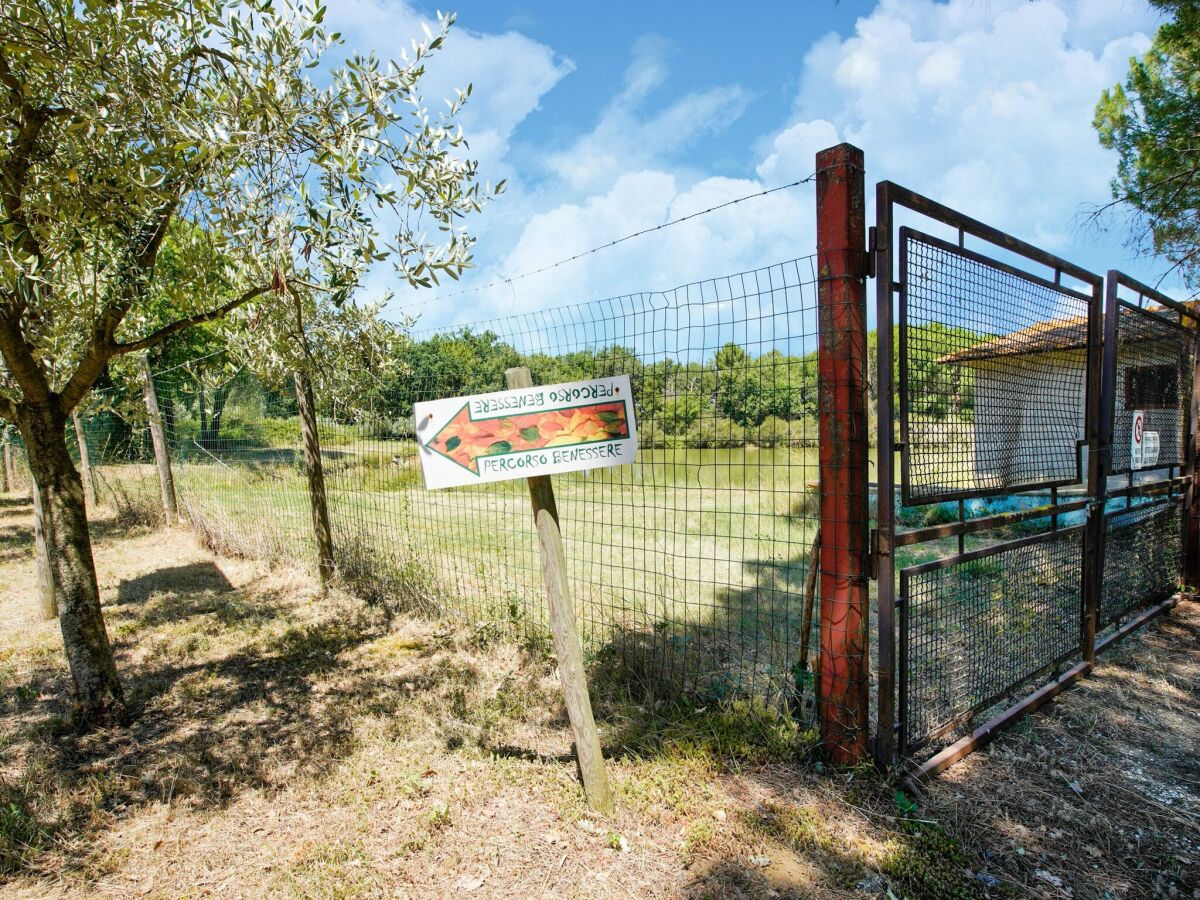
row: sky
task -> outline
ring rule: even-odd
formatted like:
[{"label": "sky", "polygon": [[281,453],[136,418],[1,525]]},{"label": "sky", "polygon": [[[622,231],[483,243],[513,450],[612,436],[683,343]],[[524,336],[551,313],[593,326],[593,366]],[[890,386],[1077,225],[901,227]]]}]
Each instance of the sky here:
[{"label": "sky", "polygon": [[[1090,121],[1101,90],[1124,79],[1130,57],[1147,49],[1159,17],[1143,0],[803,0],[742,4],[641,2],[569,3],[462,0],[447,44],[430,63],[424,92],[430,107],[469,82],[474,92],[460,119],[484,180],[508,179],[508,190],[471,221],[477,267],[443,289],[411,290],[386,266],[371,273],[367,296],[393,291],[388,318],[417,317],[420,328],[480,320],[640,291],[660,290],[810,255],[815,250],[815,195],[811,185],[782,191],[688,221],[532,277],[473,291],[683,215],[810,176],[816,150],[847,140],[865,151],[867,183],[891,179],[1099,273],[1117,267],[1153,284],[1170,268],[1127,247],[1126,220],[1111,216],[1098,228],[1087,213],[1107,200],[1116,157],[1100,147]],[[435,17],[436,8],[417,0],[335,0],[327,24],[344,33],[347,46],[393,57]],[[1183,290],[1170,276],[1161,285],[1172,294]]]}]

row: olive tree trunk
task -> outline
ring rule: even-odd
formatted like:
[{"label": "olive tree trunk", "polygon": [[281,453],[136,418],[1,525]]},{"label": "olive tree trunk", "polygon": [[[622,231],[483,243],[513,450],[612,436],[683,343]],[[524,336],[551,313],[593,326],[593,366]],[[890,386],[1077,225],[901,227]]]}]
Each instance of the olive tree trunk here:
[{"label": "olive tree trunk", "polygon": [[143,386],[145,401],[149,417],[149,425],[160,485],[160,489],[164,511],[168,523],[174,524],[178,516],[178,507],[168,445],[153,377],[148,359],[142,358]]},{"label": "olive tree trunk", "polygon": [[58,600],[60,625],[75,692],[75,717],[78,725],[114,723],[125,718],[126,708],[102,614],[85,506],[83,483],[66,448],[66,415],[53,403],[37,405],[26,402],[19,409],[19,427],[25,442],[31,475],[43,514],[50,577]]},{"label": "olive tree trunk", "polygon": [[94,511],[95,505],[95,489],[90,458],[90,452],[82,418],[75,410],[72,414],[72,421],[75,432],[80,462],[80,472],[84,489],[86,508]]},{"label": "olive tree trunk", "polygon": [[34,516],[33,530],[35,549],[36,579],[36,607],[39,618],[43,620],[51,620],[58,617],[59,613],[51,563],[51,549],[50,545],[51,523],[43,498],[35,480],[31,490]]},{"label": "olive tree trunk", "polygon": [[318,559],[318,566],[322,589],[328,588],[335,573],[333,547],[315,406],[315,401],[311,381],[305,371],[299,370],[294,373],[296,393],[301,424],[304,464],[309,490],[311,516]]}]

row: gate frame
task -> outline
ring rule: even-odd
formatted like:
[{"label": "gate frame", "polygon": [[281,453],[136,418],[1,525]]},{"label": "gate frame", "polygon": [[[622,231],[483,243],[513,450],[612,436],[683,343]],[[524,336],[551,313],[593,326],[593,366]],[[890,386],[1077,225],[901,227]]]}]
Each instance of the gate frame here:
[{"label": "gate frame", "polygon": [[[1011,513],[966,521],[960,504],[960,522],[909,532],[900,543],[895,532],[895,452],[902,451],[902,467],[907,461],[906,433],[896,440],[895,392],[894,297],[903,303],[906,286],[895,279],[895,207],[900,207],[958,230],[960,249],[967,235],[1051,269],[1057,286],[1064,274],[1092,287],[1088,309],[1085,378],[1084,438],[1076,443],[1076,452],[1088,447],[1088,495],[1095,497],[1101,473],[1098,457],[1104,303],[1105,280],[1092,272],[890,181],[879,182],[876,187],[876,225],[869,230],[876,278],[876,332],[889,338],[877,341],[877,526],[873,537],[878,609],[878,722],[873,751],[877,765],[889,767],[895,759],[897,730],[896,611],[901,601],[896,595],[895,547],[951,535],[962,535],[1018,520]],[[1094,667],[1095,635],[1103,557],[1090,537],[1096,518],[1089,507],[1082,558],[1080,662],[925,762],[916,772],[917,780],[930,777],[988,741],[999,727],[1041,705]],[[1052,491],[1052,505],[1028,511],[1022,518],[1053,516],[1081,507],[1077,504],[1059,504],[1056,491]]]},{"label": "gate frame", "polygon": [[[1185,594],[1194,598],[1200,580],[1200,486],[1197,482],[1197,446],[1200,436],[1196,426],[1200,418],[1200,314],[1157,290],[1116,269],[1109,269],[1105,279],[1104,343],[1103,376],[1101,394],[1100,452],[1097,461],[1101,469],[1099,486],[1101,493],[1095,500],[1096,538],[1099,542],[1100,584],[1102,588],[1103,564],[1107,542],[1107,499],[1119,497],[1146,496],[1164,492],[1171,494],[1178,487],[1184,490],[1181,513],[1181,578],[1184,591],[1143,609],[1111,633],[1094,642],[1094,653],[1102,652],[1161,614],[1175,607]],[[1116,411],[1116,385],[1120,310],[1123,305],[1151,317],[1156,312],[1140,305],[1142,301],[1153,302],[1180,315],[1181,321],[1172,324],[1195,332],[1193,359],[1192,394],[1186,407],[1181,438],[1185,452],[1180,474],[1145,484],[1109,492]],[[1137,305],[1121,299],[1120,292],[1123,287],[1137,295]],[[1100,609],[1097,603],[1092,630],[1098,633]]]}]

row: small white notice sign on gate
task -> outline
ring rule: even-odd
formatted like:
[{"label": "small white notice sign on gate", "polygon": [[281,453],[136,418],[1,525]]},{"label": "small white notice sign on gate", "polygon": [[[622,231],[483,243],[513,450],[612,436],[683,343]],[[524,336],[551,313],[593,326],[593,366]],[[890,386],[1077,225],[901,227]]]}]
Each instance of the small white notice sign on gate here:
[{"label": "small white notice sign on gate", "polygon": [[1157,464],[1160,450],[1160,434],[1156,431],[1143,430],[1142,468],[1152,468]]},{"label": "small white notice sign on gate", "polygon": [[[1131,428],[1130,461],[1130,468],[1134,470],[1141,469],[1144,464],[1146,441],[1146,434],[1144,430],[1144,410],[1135,410],[1132,414]],[[1157,448],[1154,456],[1157,458]]]},{"label": "small white notice sign on gate", "polygon": [[637,434],[630,380],[628,375],[512,390],[414,404],[415,427],[426,488],[434,489],[546,475],[626,464],[636,461]]}]

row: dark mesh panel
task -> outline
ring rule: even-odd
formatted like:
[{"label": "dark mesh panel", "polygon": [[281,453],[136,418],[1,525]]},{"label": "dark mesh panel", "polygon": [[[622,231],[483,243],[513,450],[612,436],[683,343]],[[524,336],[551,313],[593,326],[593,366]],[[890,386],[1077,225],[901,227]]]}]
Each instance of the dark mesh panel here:
[{"label": "dark mesh panel", "polygon": [[1100,626],[1104,627],[1115,623],[1132,610],[1169,598],[1179,589],[1181,548],[1181,505],[1176,499],[1160,502],[1148,503],[1106,515],[1106,538],[1103,585],[1100,609]]},{"label": "dark mesh panel", "polygon": [[901,624],[905,657],[901,662],[903,720],[908,745],[915,745],[984,709],[1079,647],[1081,617],[1082,527],[1036,537],[1031,542],[988,549],[943,567],[919,566],[901,570]]}]

